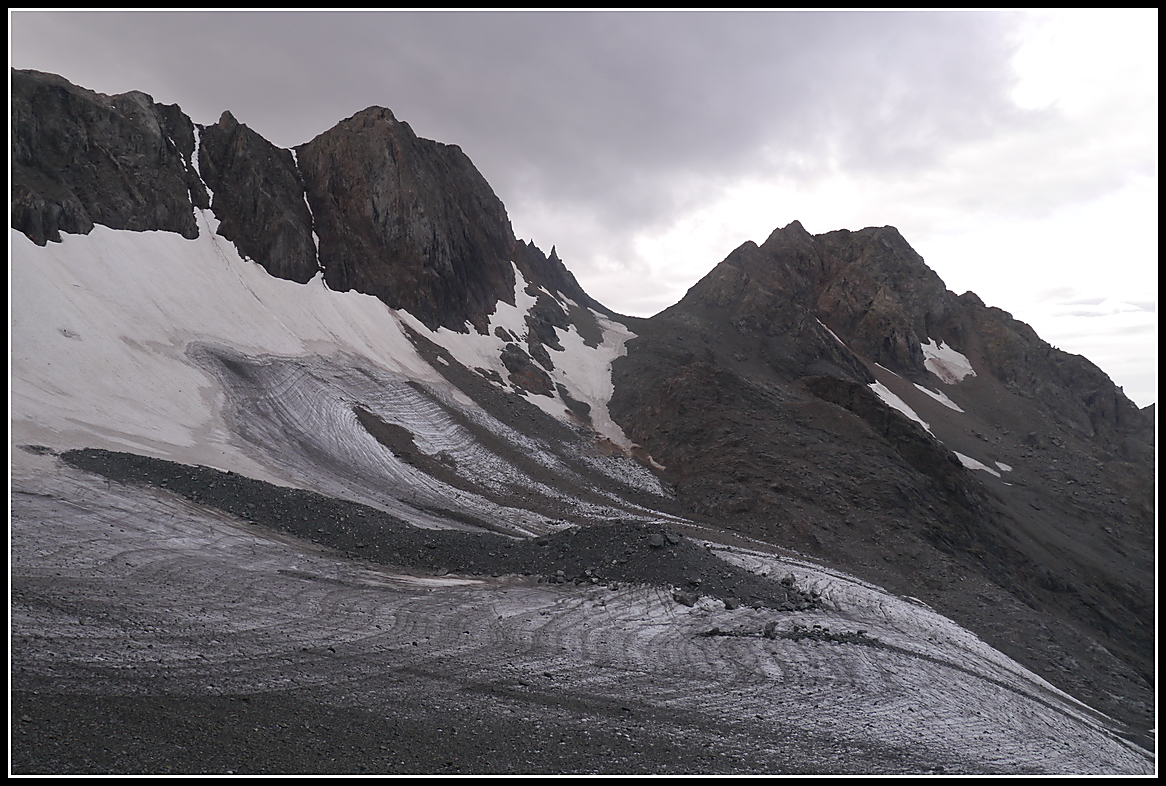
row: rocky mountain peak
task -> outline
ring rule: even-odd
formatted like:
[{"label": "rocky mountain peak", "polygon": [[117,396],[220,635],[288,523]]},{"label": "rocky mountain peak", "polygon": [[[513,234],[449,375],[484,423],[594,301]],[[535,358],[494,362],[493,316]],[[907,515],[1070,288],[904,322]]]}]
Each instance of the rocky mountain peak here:
[{"label": "rocky mountain peak", "polygon": [[840,231],[820,236],[820,245],[828,275],[817,290],[816,311],[820,319],[859,351],[873,360],[900,373],[917,376],[925,374],[924,357],[919,347],[931,337],[952,341],[954,337],[943,335],[944,324],[951,312],[954,296],[894,227],[866,228],[858,232]]},{"label": "rocky mountain peak", "polygon": [[304,196],[304,187],[294,155],[290,151],[278,148],[247,126],[238,122],[229,111],[224,111],[216,124],[203,129],[199,151],[199,166],[202,177],[213,193],[212,209],[219,220],[218,234],[234,242],[242,255],[261,264],[271,275],[304,283],[316,275],[320,267],[312,235],[313,217]]},{"label": "rocky mountain peak", "polygon": [[920,348],[931,336],[958,342],[958,333],[944,333],[956,299],[894,227],[868,228],[855,232],[844,230],[813,236],[797,221],[774,231],[761,246],[745,242],[691,290],[687,299],[706,306],[728,308],[737,327],[779,336],[799,328],[808,319],[817,320],[849,346],[874,361],[912,378],[927,374]]},{"label": "rocky mountain peak", "polygon": [[75,86],[56,75],[13,69],[12,74],[12,225],[41,245],[51,240],[60,242],[60,232],[86,234],[98,223],[116,229],[173,231],[191,239],[199,234],[193,214],[193,205],[206,206],[207,196],[191,160],[194,139],[193,124],[177,107],[156,104],[151,97],[138,91],[110,97]]},{"label": "rocky mountain peak", "polygon": [[419,138],[387,109],[371,106],[296,149],[319,244],[319,258],[328,286],[338,290],[352,289],[376,296],[392,307],[406,309],[431,328],[441,326],[464,331],[467,321],[483,332],[497,301],[513,302],[514,281],[512,263],[515,241],[505,208],[467,156],[459,148]]},{"label": "rocky mountain peak", "polygon": [[60,240],[60,232],[87,234],[96,223],[119,229],[173,231],[191,239],[198,234],[193,208],[211,208],[219,222],[218,233],[274,276],[305,283],[322,271],[329,288],[372,294],[394,308],[407,310],[429,327],[484,331],[498,302],[514,303],[514,264],[524,264],[529,281],[592,304],[558,258],[524,252],[515,238],[504,206],[461,148],[420,138],[387,108],[375,106],[360,111],[293,151],[278,148],[225,110],[216,124],[201,129],[196,162],[196,126],[178,107],[158,104],[141,91],[110,97],[75,86],[59,76],[31,71],[13,71],[13,226],[40,244]]}]

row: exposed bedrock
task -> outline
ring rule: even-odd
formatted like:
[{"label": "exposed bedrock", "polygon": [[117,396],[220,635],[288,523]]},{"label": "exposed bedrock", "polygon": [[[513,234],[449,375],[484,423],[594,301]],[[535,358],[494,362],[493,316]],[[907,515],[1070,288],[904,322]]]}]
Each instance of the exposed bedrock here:
[{"label": "exposed bedrock", "polygon": [[60,232],[86,234],[98,223],[116,229],[173,231],[191,239],[198,236],[193,206],[207,207],[207,195],[193,167],[194,125],[176,106],[157,105],[149,95],[137,91],[110,97],[77,87],[58,76],[32,71],[13,70],[11,99],[12,157],[12,224],[42,246],[49,240],[60,242]]},{"label": "exposed bedrock", "polygon": [[[626,356],[613,362],[612,417],[664,468],[659,472],[685,502],[720,525],[802,549],[905,592],[927,589],[933,602],[976,631],[997,631],[999,646],[1023,659],[1025,644],[999,625],[999,609],[966,602],[949,577],[969,573],[987,578],[1039,616],[1049,629],[1079,628],[1127,661],[1136,685],[1078,672],[1062,682],[1115,712],[1125,711],[1105,693],[1146,696],[1153,679],[1153,560],[1132,557],[1153,554],[1152,417],[1140,411],[1089,360],[1058,351],[1005,312],[987,307],[973,294],[954,296],[892,227],[810,235],[797,223],[775,231],[763,244],[745,243],[696,284],[679,303],[650,319],[635,321]],[[928,371],[921,346],[931,340],[963,353],[978,374],[950,386]],[[875,373],[896,378],[899,391],[928,410],[935,437],[870,392]],[[998,480],[957,462],[954,451],[996,459],[1016,472]],[[913,382],[958,398],[961,413],[922,396]]]},{"label": "exposed bedrock", "polygon": [[407,124],[398,122],[389,110],[374,106],[351,117],[296,150],[320,241],[320,259],[328,286],[341,291],[353,289],[376,296],[392,307],[405,309],[431,328],[442,326],[464,332],[469,321],[483,333],[497,301],[513,302],[514,278],[512,263],[515,241],[504,207],[461,148],[418,138]]},{"label": "exposed bedrock", "polygon": [[[329,287],[374,295],[393,308],[407,310],[430,328],[444,327],[463,332],[471,325],[483,332],[498,302],[514,303],[515,265],[533,286],[564,295],[578,304],[611,313],[587,296],[553,250],[548,257],[532,244],[516,240],[503,205],[460,147],[419,138],[385,108],[368,108],[292,151],[278,148],[225,111],[217,123],[199,130],[178,107],[158,104],[142,92],[108,96],[80,88],[53,74],[12,71],[12,225],[39,244],[60,240],[60,232],[87,234],[96,223],[117,229],[170,231],[197,238],[194,207],[212,208],[223,236],[274,276],[305,283],[322,269]],[[536,343],[556,345],[541,316]]]},{"label": "exposed bedrock", "polygon": [[303,185],[292,152],[277,147],[237,120],[228,112],[224,112],[217,123],[204,129],[199,150],[200,172],[213,193],[212,209],[219,220],[218,234],[234,242],[241,255],[260,263],[272,276],[306,283],[319,271],[312,231],[312,216],[305,198]]}]

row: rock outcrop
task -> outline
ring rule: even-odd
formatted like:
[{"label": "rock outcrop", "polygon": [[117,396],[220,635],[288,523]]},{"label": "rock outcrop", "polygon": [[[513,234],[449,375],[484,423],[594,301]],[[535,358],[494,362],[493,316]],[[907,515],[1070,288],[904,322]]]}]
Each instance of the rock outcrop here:
[{"label": "rock outcrop", "polygon": [[431,328],[442,326],[465,332],[467,321],[483,332],[497,302],[513,302],[514,278],[512,262],[516,242],[503,205],[460,148],[418,138],[407,124],[398,122],[389,110],[373,107],[357,114],[296,149],[320,243],[319,257],[329,287],[375,295],[393,308],[405,309]]},{"label": "rock outcrop", "polygon": [[60,240],[60,232],[87,234],[96,223],[117,229],[174,231],[188,238],[198,237],[194,208],[210,208],[219,222],[218,233],[234,243],[242,255],[259,263],[273,276],[305,283],[322,270],[330,288],[374,295],[393,308],[407,310],[429,327],[484,331],[498,302],[513,303],[516,264],[533,286],[565,294],[580,304],[594,305],[553,252],[549,258],[532,245],[516,241],[502,203],[460,148],[419,138],[385,108],[368,108],[293,151],[278,148],[225,111],[218,123],[200,130],[178,107],[158,104],[142,92],[110,97],[80,88],[55,75],[13,70],[12,128],[13,132],[12,225],[40,244]]},{"label": "rock outcrop", "polygon": [[199,171],[213,194],[212,208],[219,221],[218,233],[234,243],[242,255],[259,263],[273,276],[306,284],[320,269],[312,236],[313,219],[304,195],[304,187],[292,152],[277,147],[237,120],[228,112],[224,112],[217,124],[203,129],[199,151]]},{"label": "rock outcrop", "polygon": [[86,234],[98,223],[116,229],[173,231],[191,239],[198,235],[193,208],[208,206],[207,195],[193,166],[194,125],[177,107],[158,104],[145,93],[133,92],[111,97],[80,88],[57,76],[36,71],[12,71],[12,224],[40,245],[60,239],[60,232]]}]

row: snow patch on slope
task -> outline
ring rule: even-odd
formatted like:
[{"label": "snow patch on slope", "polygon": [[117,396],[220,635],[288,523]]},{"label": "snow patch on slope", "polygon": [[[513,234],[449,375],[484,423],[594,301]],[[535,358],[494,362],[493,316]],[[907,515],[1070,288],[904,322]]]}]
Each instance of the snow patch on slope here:
[{"label": "snow patch on slope", "polygon": [[[572,398],[590,405],[590,417],[593,428],[625,451],[630,451],[633,446],[619,425],[612,420],[608,406],[614,391],[611,369],[614,360],[626,354],[626,342],[635,337],[634,333],[618,323],[592,311],[593,315],[603,332],[603,340],[597,348],[588,347],[574,324],[566,332],[555,328],[563,350],[552,357],[556,368],[550,373],[552,381],[563,386]],[[550,414],[562,419],[566,411],[565,406],[560,404],[556,415],[545,396],[534,396],[529,398]]]},{"label": "snow patch on slope", "polygon": [[833,337],[838,343],[844,347],[848,346],[828,327],[820,320],[816,319],[814,320]]},{"label": "snow patch on slope", "polygon": [[958,383],[968,376],[975,376],[976,374],[969,359],[965,356],[948,346],[942,341],[937,344],[930,337],[926,343],[920,345],[925,357],[925,367],[946,384],[952,385]]},{"label": "snow patch on slope", "polygon": [[[491,317],[487,333],[483,335],[471,328],[467,333],[460,333],[444,327],[431,330],[415,317],[407,312],[398,312],[399,318],[411,328],[445,349],[462,365],[469,369],[493,373],[503,380],[507,379],[509,373],[501,359],[502,348],[511,341],[497,336],[495,332],[499,327],[520,340],[528,333],[525,318],[537,300],[525,292],[526,283],[515,266],[515,281],[514,306],[499,300]],[[512,390],[509,385],[503,384],[503,389]]]},{"label": "snow patch on slope", "polygon": [[953,451],[963,466],[969,469],[985,471],[998,478],[1001,477],[1000,473],[977,460],[955,451]]},{"label": "snow patch on slope", "polygon": [[333,354],[342,348],[389,372],[441,385],[444,381],[417,353],[388,308],[373,296],[327,290],[320,275],[305,285],[272,277],[258,265],[241,259],[233,245],[214,233],[218,222],[206,211],[199,211],[200,237],[191,241],[173,233],[116,231],[99,225],[88,235],[64,235],[64,242],[38,247],[18,231],[10,230],[11,287],[22,295],[12,302],[12,428],[19,439],[65,448],[95,445],[95,435],[104,446],[272,478],[238,450],[222,417],[223,393],[206,372],[191,363],[185,352],[192,342],[226,345],[249,355],[295,357]]},{"label": "snow patch on slope", "polygon": [[917,383],[914,383],[916,388],[945,406],[957,412],[963,413],[965,411],[945,395],[939,392],[933,391]]},{"label": "snow patch on slope", "polygon": [[905,402],[880,382],[875,382],[868,386],[884,403],[900,412],[912,420],[918,423],[930,434],[934,436],[929,425]]},{"label": "snow patch on slope", "polygon": [[[554,328],[563,350],[546,347],[555,367],[549,374],[552,381],[564,387],[572,398],[589,405],[591,424],[596,431],[624,450],[629,452],[633,446],[620,427],[611,418],[608,407],[613,391],[611,363],[626,352],[626,342],[635,336],[629,329],[587,308],[601,329],[604,338],[598,347],[589,347],[574,324],[567,330]],[[497,335],[498,327],[524,343],[530,331],[525,320],[538,299],[527,292],[528,283],[515,266],[515,305],[499,302],[491,318],[486,336],[471,330],[465,334],[442,328],[431,331],[409,314],[400,311],[400,317],[412,328],[444,348],[465,367],[494,373],[505,381],[510,375],[501,359],[502,350],[510,341]],[[571,422],[573,415],[556,392],[550,396],[533,394],[502,384],[508,391],[521,395],[556,419]]]}]

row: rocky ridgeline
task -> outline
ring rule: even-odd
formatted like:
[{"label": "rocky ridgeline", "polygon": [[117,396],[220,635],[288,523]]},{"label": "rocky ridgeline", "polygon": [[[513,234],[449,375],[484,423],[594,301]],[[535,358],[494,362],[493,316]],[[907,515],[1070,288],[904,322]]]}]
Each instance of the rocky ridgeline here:
[{"label": "rocky ridgeline", "polygon": [[209,207],[208,196],[194,166],[195,130],[192,121],[176,106],[159,104],[140,91],[110,97],[80,88],[55,75],[13,70],[11,87],[12,169],[12,225],[38,244],[61,240],[60,232],[86,234],[98,223],[115,229],[172,231],[190,239],[198,236],[193,207]]},{"label": "rocky ridgeline", "polygon": [[271,275],[304,283],[322,271],[330,288],[374,295],[391,307],[407,310],[432,329],[441,326],[464,332],[468,322],[483,332],[498,302],[514,303],[514,265],[533,286],[565,294],[581,304],[593,304],[554,252],[549,256],[514,237],[504,206],[461,148],[419,138],[387,109],[372,106],[293,150],[278,148],[225,111],[216,124],[200,129],[176,106],[159,104],[140,91],[109,97],[76,86],[53,74],[12,70],[12,225],[39,244],[61,241],[61,232],[87,234],[96,223],[117,229],[173,231],[191,239],[199,235],[193,208],[210,208],[219,222],[218,233],[236,244],[240,254],[261,264]]}]

